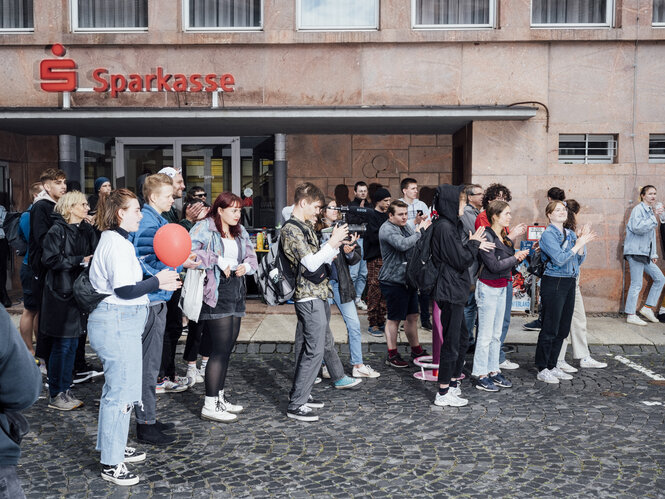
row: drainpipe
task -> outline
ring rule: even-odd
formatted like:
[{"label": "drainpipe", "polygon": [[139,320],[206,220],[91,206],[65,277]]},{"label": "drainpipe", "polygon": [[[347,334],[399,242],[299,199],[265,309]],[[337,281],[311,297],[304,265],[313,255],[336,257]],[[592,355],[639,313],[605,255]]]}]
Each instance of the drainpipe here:
[{"label": "drainpipe", "polygon": [[282,226],[282,209],[286,206],[287,184],[287,171],[286,148],[286,134],[275,134],[275,150],[274,173],[275,203],[275,226]]},{"label": "drainpipe", "polygon": [[77,137],[69,135],[59,135],[59,168],[65,172],[68,181],[78,181],[82,185],[81,189],[84,189],[81,177],[81,169],[79,166],[77,155]]}]

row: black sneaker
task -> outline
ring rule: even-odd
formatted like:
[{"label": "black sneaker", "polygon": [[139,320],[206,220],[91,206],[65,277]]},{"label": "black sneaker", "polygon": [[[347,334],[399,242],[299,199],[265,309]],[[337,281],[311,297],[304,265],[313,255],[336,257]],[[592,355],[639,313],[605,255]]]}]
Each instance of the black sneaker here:
[{"label": "black sneaker", "polygon": [[489,377],[493,383],[497,386],[505,388],[510,388],[513,386],[512,384],[502,373],[498,372],[498,373],[489,376]]},{"label": "black sneaker", "polygon": [[301,421],[310,422],[318,421],[319,417],[317,413],[311,408],[305,404],[296,409],[287,409],[287,417]]},{"label": "black sneaker", "polygon": [[428,331],[432,331],[432,325],[431,321],[428,320],[428,321],[421,322],[421,328]]},{"label": "black sneaker", "polygon": [[115,466],[109,466],[103,465],[101,476],[103,479],[122,486],[129,486],[138,484],[139,480],[138,476],[128,471],[124,461]]},{"label": "black sneaker", "polygon": [[324,403],[323,402],[316,399],[315,399],[310,395],[306,404],[304,404],[308,406],[311,408],[315,409],[319,409],[324,407]]},{"label": "black sneaker", "polygon": [[407,368],[409,365],[409,363],[403,360],[399,353],[396,354],[392,356],[388,356],[385,362],[386,362],[387,365],[397,368]]},{"label": "black sneaker", "polygon": [[146,453],[138,450],[133,447],[125,447],[124,456],[124,463],[133,462],[143,462],[146,458]]},{"label": "black sneaker", "polygon": [[430,354],[424,349],[422,349],[421,353],[415,354],[411,350],[411,356],[412,360],[415,360],[417,358],[424,356],[428,356]]},{"label": "black sneaker", "polygon": [[153,445],[167,445],[175,442],[176,438],[175,436],[166,434],[158,429],[155,424],[137,424],[136,435],[136,440],[141,443]]},{"label": "black sneaker", "polygon": [[540,319],[536,319],[536,320],[526,323],[523,325],[523,329],[529,331],[540,331],[542,327],[542,325]]}]

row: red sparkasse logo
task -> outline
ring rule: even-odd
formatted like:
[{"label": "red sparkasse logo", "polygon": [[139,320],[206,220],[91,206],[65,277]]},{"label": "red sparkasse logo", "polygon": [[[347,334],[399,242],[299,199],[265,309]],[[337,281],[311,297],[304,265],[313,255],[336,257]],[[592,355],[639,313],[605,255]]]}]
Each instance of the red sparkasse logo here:
[{"label": "red sparkasse logo", "polygon": [[[230,93],[234,91],[235,80],[232,74],[226,73],[219,75],[215,73],[204,74],[196,73],[188,75],[179,73],[171,74],[166,72],[163,67],[157,66],[154,73],[131,73],[127,75],[111,73],[107,68],[101,67],[93,69],[92,75],[95,85],[92,90],[101,93],[109,92],[112,97],[117,97],[119,93],[128,91],[134,93],[155,91],[162,92],[166,91],[183,92],[210,92],[221,91]],[[78,79],[77,66],[74,59],[43,59],[40,64],[41,89],[48,92],[72,92],[78,89]],[[51,48],[52,53],[58,57],[63,57],[67,51],[62,44],[54,44]]]}]

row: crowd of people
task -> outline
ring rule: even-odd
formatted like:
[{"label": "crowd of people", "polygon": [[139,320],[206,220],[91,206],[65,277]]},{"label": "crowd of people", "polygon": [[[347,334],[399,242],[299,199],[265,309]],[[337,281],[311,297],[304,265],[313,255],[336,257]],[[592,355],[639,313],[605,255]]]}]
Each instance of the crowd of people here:
[{"label": "crowd of people", "polygon": [[[590,226],[576,223],[581,205],[556,187],[549,190],[545,213],[548,223],[534,251],[515,248],[526,231],[526,224],[512,225],[511,191],[502,184],[437,187],[431,206],[418,199],[418,181],[409,177],[401,181],[402,198],[394,199],[386,188],[357,182],[354,187],[355,199],[349,203],[349,223],[363,225],[363,232],[350,234],[348,223],[339,221],[339,205],[311,182],[297,185],[292,205],[284,210],[284,221],[277,244],[297,274],[293,302],[297,318],[294,371],[286,416],[301,421],[317,421],[325,403],[312,397],[313,385],[328,377],[335,389],[347,389],[381,374],[363,360],[358,310],[367,310],[369,335],[386,337],[386,366],[399,369],[428,354],[419,343],[418,326],[441,336],[435,405],[460,407],[468,404],[461,391],[467,354],[472,354],[471,385],[488,393],[514,386],[505,373],[520,366],[506,358],[504,344],[510,323],[515,267],[528,258],[542,260],[539,319],[526,326],[539,331],[534,362],[538,381],[551,384],[570,379],[578,369],[565,360],[567,343],[572,342],[572,355],[582,369],[607,367],[591,357],[587,344],[584,306],[579,285],[580,269],[597,235]],[[182,172],[170,167],[141,178],[141,197],[126,188],[113,189],[107,177],[95,179],[95,193],[87,199],[80,191],[67,191],[65,172],[49,168],[30,189],[33,202],[19,222],[28,247],[20,272],[25,296],[19,331],[28,351],[47,374],[48,407],[66,412],[82,406],[71,387],[98,375],[84,359],[87,339],[103,365],[104,384],[100,401],[97,442],[103,478],[118,485],[133,485],[140,480],[125,464],[145,460],[147,453],[127,445],[131,415],[135,413],[137,442],[161,446],[175,441],[175,424],[157,418],[156,393],[179,393],[198,383],[205,383],[201,418],[228,424],[239,418],[245,407],[233,401],[225,385],[231,357],[246,309],[247,277],[257,272],[258,257],[247,229],[241,224],[242,198],[224,191],[209,205],[205,189],[195,186],[186,194]],[[657,265],[656,230],[664,211],[653,186],[645,186],[627,224],[624,252],[632,277],[625,308],[629,324],[647,325],[636,313],[643,272],[653,279],[646,303],[638,313],[650,322],[665,320],[665,306],[656,309],[665,280]],[[169,223],[181,224],[190,234],[192,251],[181,267],[169,267],[156,256],[155,237],[158,230]],[[433,289],[427,292],[408,286],[407,269],[417,245],[428,234],[436,277]],[[347,329],[350,355],[348,373],[336,350],[330,325],[331,305],[338,307]],[[195,318],[182,313],[181,294],[183,280],[201,278],[202,296]],[[83,273],[100,299],[90,314],[81,311],[73,289]],[[175,347],[186,328],[188,334],[183,358],[186,363],[186,375],[178,376]],[[400,330],[410,345],[410,358],[404,359],[397,350]],[[181,209],[174,202],[185,197]]]}]

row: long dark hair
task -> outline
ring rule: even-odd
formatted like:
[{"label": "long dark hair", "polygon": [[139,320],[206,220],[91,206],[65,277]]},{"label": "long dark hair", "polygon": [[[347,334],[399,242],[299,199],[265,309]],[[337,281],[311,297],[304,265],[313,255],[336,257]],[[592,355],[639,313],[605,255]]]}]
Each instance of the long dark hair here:
[{"label": "long dark hair", "polygon": [[[207,217],[213,219],[217,229],[223,238],[229,236],[223,231],[223,227],[221,217],[218,212],[218,208],[225,209],[231,207],[242,207],[242,199],[238,196],[231,192],[226,191],[219,194],[214,203]],[[230,237],[235,238],[241,235],[241,226],[239,222],[236,226],[229,226]]]},{"label": "long dark hair", "polygon": [[568,212],[568,216],[566,221],[564,224],[564,228],[568,229],[574,232],[576,231],[577,224],[576,217],[580,210],[580,204],[576,200],[572,199],[568,199],[564,201]]}]

